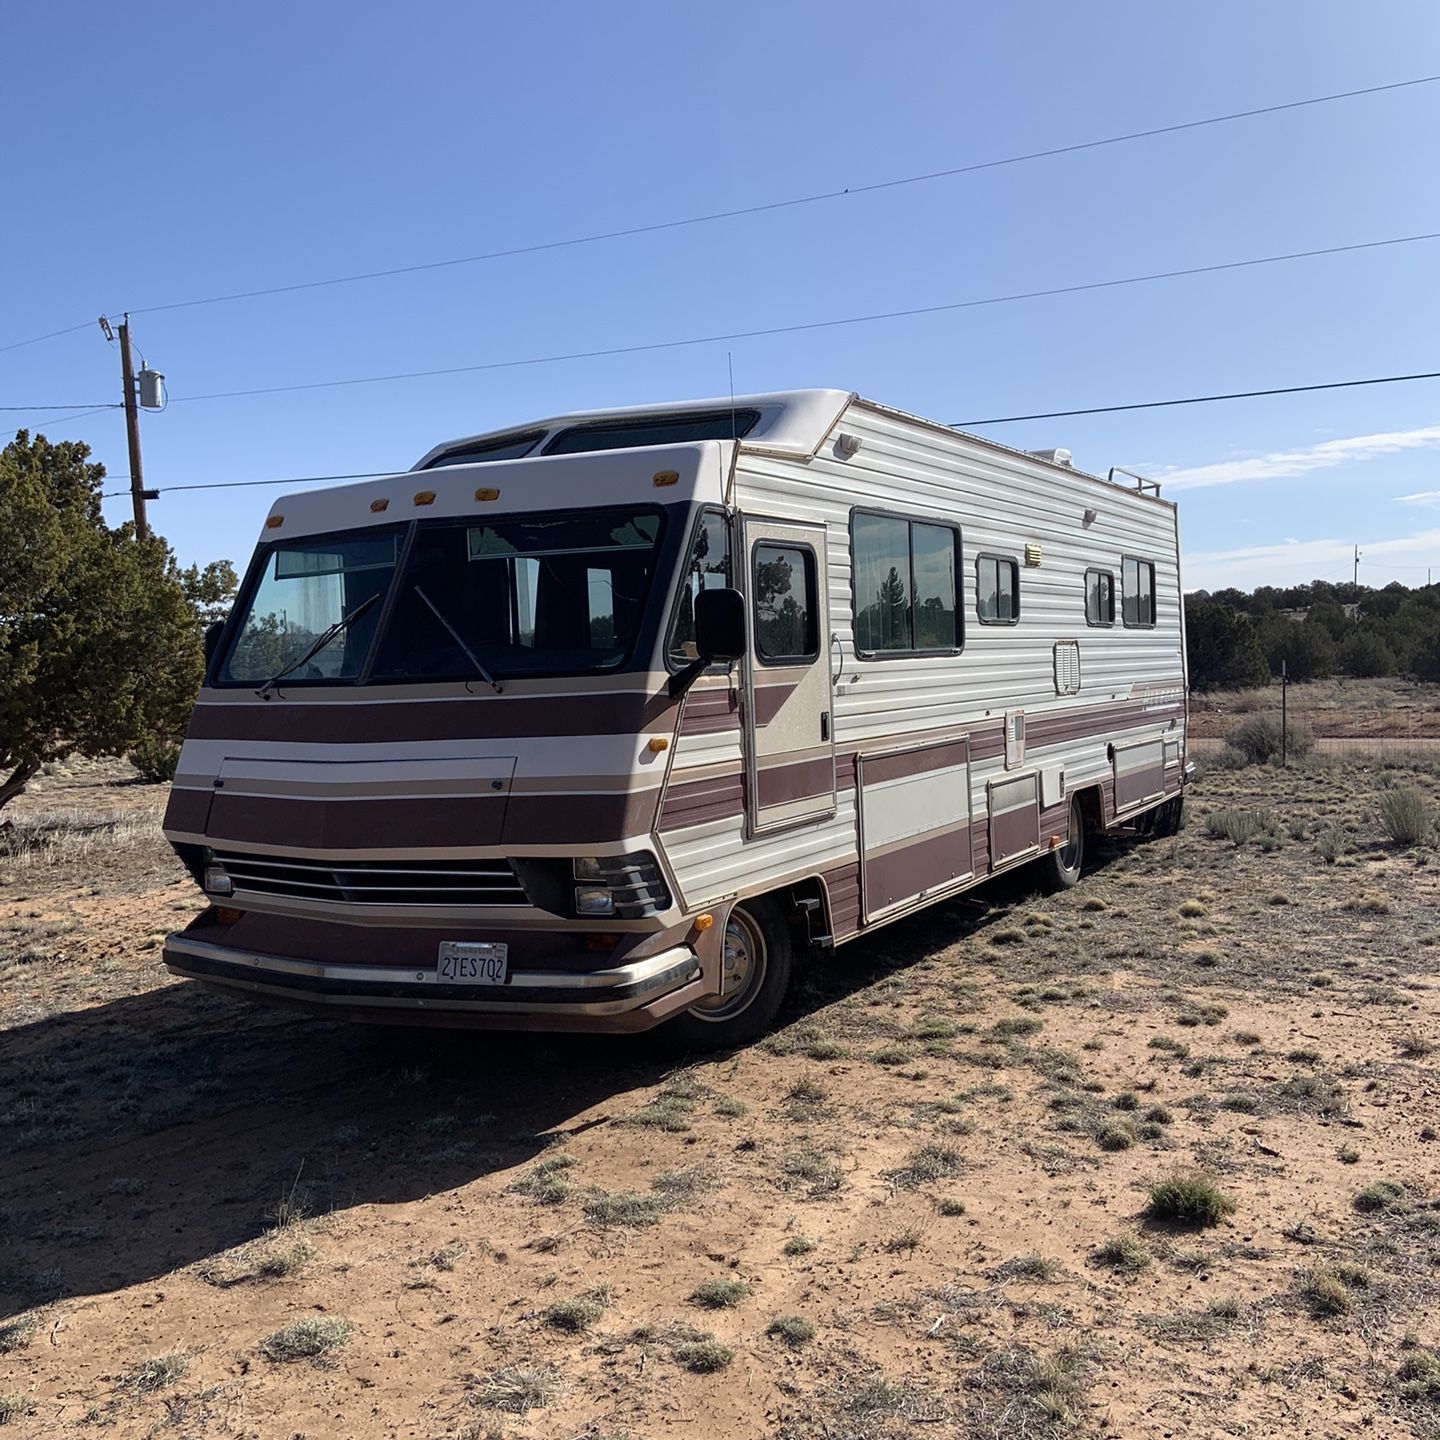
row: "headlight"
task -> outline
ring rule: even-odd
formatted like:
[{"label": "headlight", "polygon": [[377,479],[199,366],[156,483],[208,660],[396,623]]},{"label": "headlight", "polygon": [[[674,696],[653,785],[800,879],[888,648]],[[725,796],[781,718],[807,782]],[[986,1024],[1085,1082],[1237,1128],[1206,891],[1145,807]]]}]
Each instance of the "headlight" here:
[{"label": "headlight", "polygon": [[574,892],[576,914],[582,916],[609,916],[615,914],[615,900],[609,889],[603,886],[578,886]]},{"label": "headlight", "polygon": [[222,864],[212,862],[206,865],[203,872],[202,886],[207,893],[219,896],[231,896],[234,892],[234,883]]},{"label": "headlight", "polygon": [[572,867],[574,880],[580,882],[573,891],[576,916],[595,916],[610,915],[622,919],[637,919],[656,915],[669,907],[671,900],[655,857],[646,851],[618,856],[574,858]]}]

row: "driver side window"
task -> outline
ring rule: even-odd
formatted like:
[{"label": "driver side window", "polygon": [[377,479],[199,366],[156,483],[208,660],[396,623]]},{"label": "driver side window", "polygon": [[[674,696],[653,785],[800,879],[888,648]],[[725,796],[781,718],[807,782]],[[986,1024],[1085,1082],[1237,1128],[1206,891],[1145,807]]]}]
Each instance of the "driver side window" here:
[{"label": "driver side window", "polygon": [[720,511],[707,511],[700,517],[692,547],[687,557],[667,647],[667,660],[681,667],[699,656],[695,642],[694,597],[702,590],[731,587],[732,581],[729,529],[726,516]]}]

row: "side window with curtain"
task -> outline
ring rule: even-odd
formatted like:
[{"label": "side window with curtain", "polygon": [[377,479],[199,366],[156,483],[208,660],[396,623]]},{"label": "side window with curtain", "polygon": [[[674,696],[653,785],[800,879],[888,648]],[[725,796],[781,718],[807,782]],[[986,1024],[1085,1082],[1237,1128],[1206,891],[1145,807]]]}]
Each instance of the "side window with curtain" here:
[{"label": "side window with curtain", "polygon": [[694,600],[701,590],[729,587],[733,584],[728,519],[721,511],[707,511],[700,517],[683,574],[667,648],[667,657],[678,668],[697,658],[694,621]]},{"label": "side window with curtain", "polygon": [[956,651],[963,642],[963,627],[957,599],[961,541],[958,528],[892,516],[854,511],[851,520],[852,579],[854,602],[854,637],[857,650],[867,656]]},{"label": "side window with curtain", "polygon": [[814,553],[806,546],[760,541],[754,548],[753,594],[756,652],[762,663],[806,663],[815,659],[819,654],[816,603],[816,563]]},{"label": "side window with curtain", "polygon": [[1018,622],[1020,613],[1019,574],[1018,560],[1010,557],[990,555],[980,555],[976,563],[977,597],[977,614],[981,624],[1012,624]]}]

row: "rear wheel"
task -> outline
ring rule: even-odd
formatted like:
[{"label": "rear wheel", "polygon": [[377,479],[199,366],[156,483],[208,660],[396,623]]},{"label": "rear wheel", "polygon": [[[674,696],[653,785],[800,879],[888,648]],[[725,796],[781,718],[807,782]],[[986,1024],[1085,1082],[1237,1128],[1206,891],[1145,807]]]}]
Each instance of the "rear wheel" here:
[{"label": "rear wheel", "polygon": [[769,898],[741,901],[731,909],[723,936],[722,992],[698,1002],[670,1025],[671,1035],[694,1048],[721,1049],[749,1043],[766,1031],[778,1012],[788,990],[792,971],[793,947],[791,935],[777,904]]},{"label": "rear wheel", "polygon": [[1065,844],[1050,851],[1042,862],[1047,883],[1052,890],[1060,890],[1072,887],[1079,881],[1083,865],[1085,846],[1085,822],[1079,794],[1072,797],[1069,813],[1069,833]]}]

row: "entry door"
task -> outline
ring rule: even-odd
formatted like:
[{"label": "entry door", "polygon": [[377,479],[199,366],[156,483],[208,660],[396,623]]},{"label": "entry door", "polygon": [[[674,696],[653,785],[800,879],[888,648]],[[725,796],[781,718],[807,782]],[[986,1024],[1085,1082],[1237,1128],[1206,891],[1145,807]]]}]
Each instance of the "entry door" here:
[{"label": "entry door", "polygon": [[746,719],[749,823],[754,833],[827,817],[835,812],[835,771],[826,597],[826,528],[746,516],[744,523],[745,582],[751,641],[746,666]]}]

